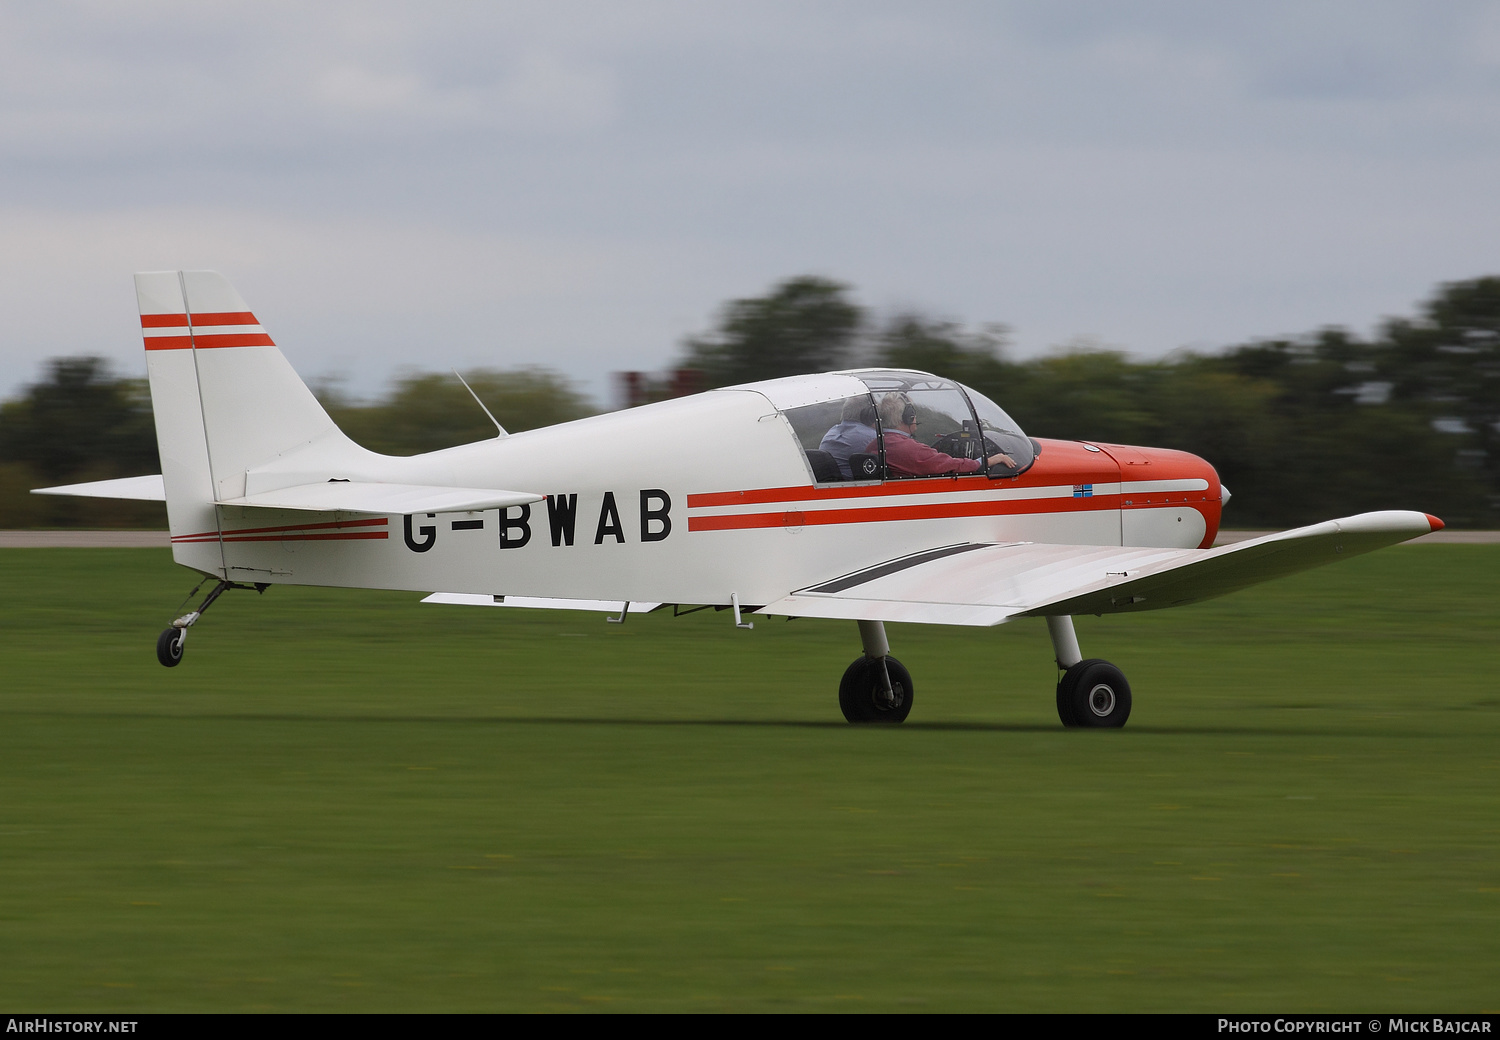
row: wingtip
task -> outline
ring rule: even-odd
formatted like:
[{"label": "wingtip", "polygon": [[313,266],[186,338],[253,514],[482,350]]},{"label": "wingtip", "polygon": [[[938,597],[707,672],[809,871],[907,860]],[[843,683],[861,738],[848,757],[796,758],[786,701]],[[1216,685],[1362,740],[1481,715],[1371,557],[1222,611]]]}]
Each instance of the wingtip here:
[{"label": "wingtip", "polygon": [[1443,530],[1446,525],[1442,520],[1430,514],[1423,513],[1429,523],[1432,532]]}]

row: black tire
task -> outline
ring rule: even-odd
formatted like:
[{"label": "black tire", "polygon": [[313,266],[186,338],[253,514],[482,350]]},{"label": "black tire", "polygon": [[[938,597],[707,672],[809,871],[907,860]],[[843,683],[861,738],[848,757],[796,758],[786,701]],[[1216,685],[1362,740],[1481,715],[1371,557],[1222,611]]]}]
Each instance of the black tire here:
[{"label": "black tire", "polygon": [[1130,714],[1132,703],[1130,686],[1122,672],[1109,662],[1101,659],[1088,659],[1069,668],[1057,685],[1057,709],[1063,725],[1070,728],[1119,728],[1124,726]]},{"label": "black tire", "polygon": [[1069,679],[1075,675],[1077,665],[1065,673],[1056,685],[1056,704],[1059,717],[1065,728],[1077,728],[1079,724],[1073,713],[1073,683]]},{"label": "black tire", "polygon": [[910,673],[896,658],[890,656],[884,659],[896,701],[893,705],[885,702],[880,675],[880,659],[863,656],[854,661],[845,672],[839,687],[839,704],[846,720],[851,723],[874,723],[897,724],[904,722],[910,713],[913,699],[913,688]]},{"label": "black tire", "polygon": [[168,628],[161,633],[158,639],[156,649],[158,660],[164,667],[174,667],[180,663],[184,652],[183,639],[183,630],[176,628]]}]

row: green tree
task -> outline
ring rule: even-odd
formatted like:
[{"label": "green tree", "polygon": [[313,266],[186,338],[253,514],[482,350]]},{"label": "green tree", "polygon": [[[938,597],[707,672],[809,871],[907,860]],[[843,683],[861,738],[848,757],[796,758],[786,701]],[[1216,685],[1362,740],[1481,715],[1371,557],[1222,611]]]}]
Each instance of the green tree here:
[{"label": "green tree", "polygon": [[1262,381],[1276,389],[1267,402],[1267,415],[1274,421],[1241,489],[1251,494],[1235,513],[1263,525],[1305,522],[1372,509],[1407,508],[1436,513],[1457,526],[1476,526],[1496,521],[1483,473],[1465,461],[1466,438],[1447,433],[1434,419],[1435,395],[1396,391],[1420,381],[1410,358],[1403,358],[1390,330],[1411,328],[1409,323],[1395,322],[1370,342],[1339,329],[1325,329],[1304,338],[1251,344],[1198,360],[1201,366]]},{"label": "green tree", "polygon": [[684,366],[704,371],[709,386],[720,386],[840,368],[848,363],[864,320],[862,309],[848,299],[848,288],[828,279],[803,275],[780,283],[767,296],[735,300],[725,305],[717,329],[711,335],[686,340]]},{"label": "green tree", "polygon": [[1390,382],[1392,398],[1426,419],[1441,435],[1442,445],[1428,458],[1428,465],[1451,472],[1456,480],[1476,480],[1485,486],[1484,502],[1478,509],[1493,522],[1500,517],[1500,277],[1491,276],[1443,285],[1424,307],[1420,319],[1389,321],[1383,331],[1384,350],[1378,361],[1378,377]]},{"label": "green tree", "polygon": [[98,357],[72,357],[49,360],[44,380],[28,387],[21,398],[0,404],[0,525],[12,527],[123,526],[165,527],[164,508],[158,504],[29,495],[30,487],[160,473],[149,394],[144,380],[115,378],[106,360]]},{"label": "green tree", "polygon": [[122,476],[160,472],[149,394],[144,380],[114,378],[107,361],[98,357],[69,357],[49,360],[45,379],[29,387],[22,398],[0,405],[0,460],[26,463],[45,479],[61,482],[99,472]]}]

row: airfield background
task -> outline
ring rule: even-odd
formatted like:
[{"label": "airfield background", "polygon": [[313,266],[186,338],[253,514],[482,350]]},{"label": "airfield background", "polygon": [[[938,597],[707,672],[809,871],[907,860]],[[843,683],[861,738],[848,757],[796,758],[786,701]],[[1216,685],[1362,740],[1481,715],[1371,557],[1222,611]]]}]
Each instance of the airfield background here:
[{"label": "airfield background", "polygon": [[[628,406],[733,383],[872,363],[929,370],[965,382],[1003,405],[1031,436],[1111,441],[1183,449],[1210,460],[1234,495],[1225,517],[1229,526],[1282,528],[1373,509],[1415,509],[1440,515],[1451,528],[1500,527],[1500,275],[1441,285],[1413,316],[1387,320],[1369,339],[1332,326],[1289,339],[1262,340],[1210,353],[1183,351],[1159,360],[1139,361],[1110,350],[1074,350],[1026,360],[1009,359],[1004,325],[971,328],[914,312],[878,318],[856,303],[848,285],[806,275],[785,280],[764,296],[729,301],[711,332],[684,340],[676,369],[665,374],[619,373],[620,405]],[[146,380],[119,375],[97,356],[84,355],[47,360],[42,379],[0,407],[0,528],[166,527],[161,504],[31,496],[34,487],[159,472]],[[378,452],[412,454],[489,437],[493,428],[452,374],[412,372],[376,401],[353,400],[329,377],[315,386],[333,417],[356,441]],[[466,372],[468,380],[505,426],[514,432],[577,418],[601,409],[556,372],[534,368]]]}]

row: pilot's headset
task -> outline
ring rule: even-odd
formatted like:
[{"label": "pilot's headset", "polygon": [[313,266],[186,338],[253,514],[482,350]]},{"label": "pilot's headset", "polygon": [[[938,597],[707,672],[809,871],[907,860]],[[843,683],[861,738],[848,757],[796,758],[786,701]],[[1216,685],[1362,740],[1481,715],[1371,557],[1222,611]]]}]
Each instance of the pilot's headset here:
[{"label": "pilot's headset", "polygon": [[916,421],[916,410],[908,395],[903,392],[894,392],[883,396],[879,406],[878,411],[883,424],[893,422],[898,413],[900,425],[906,425]]},{"label": "pilot's headset", "polygon": [[902,405],[900,422],[902,426],[914,424],[917,418],[917,412],[908,394],[904,392],[899,392],[893,395]]}]

